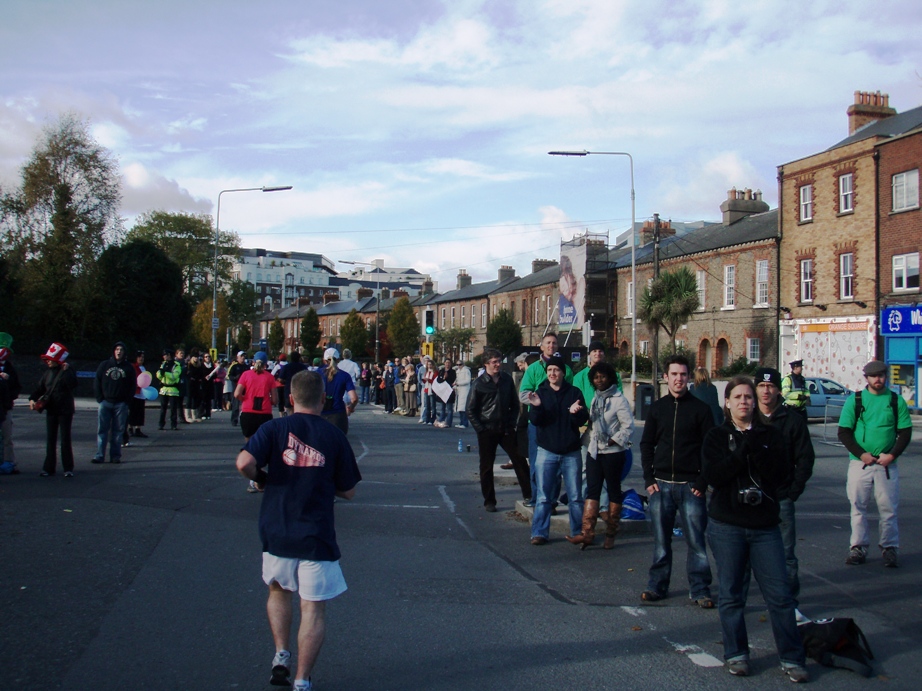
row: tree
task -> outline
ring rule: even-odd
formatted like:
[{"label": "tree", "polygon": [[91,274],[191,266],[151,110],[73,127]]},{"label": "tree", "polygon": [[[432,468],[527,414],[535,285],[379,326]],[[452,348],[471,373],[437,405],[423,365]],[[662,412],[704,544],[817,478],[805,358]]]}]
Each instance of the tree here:
[{"label": "tree", "polygon": [[354,307],[349,313],[344,321],[340,331],[340,340],[344,349],[350,350],[354,356],[360,356],[365,353],[368,342],[368,332],[365,326],[364,321],[357,311]]},{"label": "tree", "polygon": [[[213,298],[208,297],[200,302],[194,311],[190,333],[189,345],[196,345],[203,348],[210,347],[212,334]],[[219,293],[217,301],[217,313],[219,320],[219,326],[217,332],[216,345],[219,350],[223,350],[226,331],[231,324],[227,307],[223,294]]]},{"label": "tree", "polygon": [[433,338],[433,342],[444,355],[449,356],[457,360],[461,360],[463,353],[467,351],[474,338],[476,330],[472,328],[459,328],[457,327],[437,332]]},{"label": "tree", "polygon": [[[655,332],[662,328],[672,340],[672,352],[675,353],[675,335],[679,329],[700,306],[696,277],[689,268],[683,266],[673,271],[668,271],[655,278],[650,285],[644,288],[638,308],[638,318]],[[654,360],[654,379],[657,372],[657,364]]]},{"label": "tree", "polygon": [[[149,361],[155,361],[161,349],[179,344],[190,329],[191,308],[183,294],[181,271],[161,250],[146,242],[137,241],[108,247],[100,257],[95,270],[95,282],[106,288],[94,298],[90,308],[94,315],[95,341],[107,352],[115,340],[124,340],[155,355]],[[207,320],[210,326],[210,306]],[[131,309],[120,309],[125,304]]]},{"label": "tree", "polygon": [[247,324],[243,324],[238,329],[236,333],[236,344],[235,346],[237,350],[247,352],[252,348],[252,336],[250,328]]},{"label": "tree", "polygon": [[[214,273],[215,259],[215,235],[211,215],[152,211],[141,216],[128,234],[128,239],[145,239],[159,247],[176,263],[181,267],[186,291],[197,302],[213,292],[207,277]],[[231,263],[226,256],[238,253],[240,246],[239,236],[231,232],[221,232],[219,238],[218,279],[229,281]]]},{"label": "tree", "polygon": [[300,341],[304,351],[303,354],[305,359],[310,361],[319,356],[318,347],[322,334],[318,315],[312,306],[301,320],[300,331]]},{"label": "tree", "polygon": [[509,354],[522,345],[522,328],[515,320],[507,309],[502,309],[488,322],[486,333],[487,345],[497,349],[505,355]]},{"label": "tree", "polygon": [[245,281],[235,279],[230,281],[224,294],[230,322],[235,325],[254,321],[256,316],[256,305],[258,298],[258,293],[253,285]]},{"label": "tree", "polygon": [[88,123],[68,113],[45,128],[30,157],[21,170],[21,187],[0,195],[0,253],[7,260],[11,279],[23,288],[17,299],[27,342],[33,336],[44,337],[48,324],[55,324],[55,337],[73,343],[95,331],[95,316],[89,308],[97,288],[93,281],[95,265],[107,244],[119,241],[122,229],[119,213],[120,178],[117,164],[110,153],[90,137]]},{"label": "tree", "polygon": [[388,342],[395,355],[399,357],[410,356],[416,353],[419,345],[420,333],[420,326],[407,297],[401,297],[394,305],[389,315],[386,332]]},{"label": "tree", "polygon": [[276,355],[281,352],[284,345],[285,337],[284,330],[280,319],[277,315],[269,327],[268,342],[268,347],[271,354]]}]

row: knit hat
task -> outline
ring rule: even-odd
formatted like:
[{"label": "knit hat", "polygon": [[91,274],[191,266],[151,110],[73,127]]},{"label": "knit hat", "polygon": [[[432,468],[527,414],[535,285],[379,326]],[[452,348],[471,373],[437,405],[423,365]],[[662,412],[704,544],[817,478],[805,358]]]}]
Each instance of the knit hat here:
[{"label": "knit hat", "polygon": [[563,356],[559,353],[556,353],[548,359],[547,363],[547,367],[555,366],[559,368],[561,372],[565,372],[566,366]]},{"label": "knit hat", "polygon": [[864,368],[863,371],[866,376],[886,374],[887,366],[882,361],[874,360],[867,363]]},{"label": "knit hat", "polygon": [[587,352],[587,354],[597,350],[605,351],[605,345],[600,341],[594,341],[590,343]]},{"label": "knit hat", "polygon": [[778,370],[771,368],[761,368],[757,370],[755,377],[755,384],[757,385],[763,383],[770,383],[780,389],[781,387],[781,375]]},{"label": "knit hat", "polygon": [[41,359],[47,362],[52,361],[62,364],[68,357],[69,353],[64,345],[58,342],[54,342],[49,347],[46,353],[40,357]]},{"label": "knit hat", "polygon": [[513,361],[517,364],[526,361],[528,357],[528,353],[521,353],[521,354],[517,356]]}]

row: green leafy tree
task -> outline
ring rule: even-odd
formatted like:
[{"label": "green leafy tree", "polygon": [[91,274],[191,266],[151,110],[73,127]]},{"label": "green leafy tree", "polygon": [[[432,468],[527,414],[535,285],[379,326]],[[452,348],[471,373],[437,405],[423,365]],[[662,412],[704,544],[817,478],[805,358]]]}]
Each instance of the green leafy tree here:
[{"label": "green leafy tree", "polygon": [[420,332],[420,326],[407,297],[401,297],[395,304],[388,317],[386,331],[388,344],[396,357],[409,356],[415,354],[419,346]]},{"label": "green leafy tree", "polygon": [[349,349],[356,357],[365,353],[368,342],[368,332],[363,319],[354,307],[349,313],[343,323],[340,332],[340,340],[344,349]]},{"label": "green leafy tree", "polygon": [[249,352],[252,347],[252,334],[249,325],[243,324],[237,329],[236,336],[236,343],[235,347],[237,351]]},{"label": "green leafy tree", "polygon": [[[638,318],[656,334],[662,328],[672,340],[672,352],[675,353],[675,335],[680,328],[700,306],[696,278],[690,269],[684,266],[672,271],[664,272],[643,289],[638,308]],[[653,376],[657,377],[658,363],[653,361]]]},{"label": "green leafy tree", "polygon": [[94,281],[96,263],[107,244],[119,241],[122,231],[119,208],[121,194],[118,166],[111,154],[90,136],[88,123],[68,113],[44,129],[29,159],[21,170],[21,186],[0,194],[0,253],[8,262],[10,278],[23,289],[16,297],[24,331],[22,340],[28,341],[30,335],[44,338],[49,324],[55,324],[55,337],[75,343],[96,329],[95,316],[90,307],[98,287]]},{"label": "green leafy tree", "polygon": [[[211,346],[213,308],[213,298],[209,297],[201,301],[193,313],[192,324],[188,341],[190,345],[196,345],[205,350]],[[217,313],[219,321],[219,327],[216,333],[216,346],[221,353],[225,348],[226,331],[230,324],[228,309],[223,294],[219,293],[217,301]]]},{"label": "green leafy tree", "polygon": [[495,348],[505,355],[511,353],[522,345],[522,329],[512,316],[511,311],[502,308],[488,323],[486,333],[486,338],[488,346]]},{"label": "green leafy tree", "polygon": [[269,353],[274,356],[281,352],[284,345],[285,335],[283,327],[280,319],[277,315],[269,327],[268,342]]},{"label": "green leafy tree", "polygon": [[300,340],[303,350],[303,356],[307,361],[319,356],[319,343],[322,336],[322,331],[320,325],[319,318],[313,307],[310,307],[302,319],[300,327]]},{"label": "green leafy tree", "polygon": [[[215,259],[215,235],[211,215],[178,212],[152,211],[141,216],[128,234],[128,239],[145,239],[159,247],[181,268],[186,292],[197,301],[203,300],[213,289],[207,278],[214,273]],[[230,279],[231,256],[239,252],[240,242],[236,233],[222,231],[218,239],[219,243],[218,278],[226,282]]]},{"label": "green leafy tree", "polygon": [[444,356],[449,356],[458,361],[462,359],[463,354],[470,349],[470,345],[474,338],[476,330],[472,328],[462,328],[456,327],[450,329],[439,331],[433,336],[432,340],[435,345],[436,352]]}]

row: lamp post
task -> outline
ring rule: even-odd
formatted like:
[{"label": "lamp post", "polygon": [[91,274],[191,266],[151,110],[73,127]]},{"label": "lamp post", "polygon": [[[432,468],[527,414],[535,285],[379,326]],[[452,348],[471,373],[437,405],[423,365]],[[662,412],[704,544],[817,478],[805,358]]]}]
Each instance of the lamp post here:
[{"label": "lamp post", "polygon": [[[379,321],[380,307],[380,273],[376,273],[376,292],[377,290],[376,301],[375,328],[375,364],[380,362],[379,354],[380,346]],[[351,261],[339,260],[339,263],[350,265],[377,266],[376,264],[372,263],[357,261]]]},{"label": "lamp post", "polygon": [[219,260],[219,243],[220,213],[221,197],[224,193],[237,192],[259,191],[264,192],[274,192],[291,190],[293,186],[262,186],[264,187],[242,188],[228,189],[219,191],[216,214],[216,223],[214,261],[213,294],[212,336],[211,345],[212,349],[216,349],[217,340],[216,336],[219,323],[217,312],[218,258]]},{"label": "lamp post", "polygon": [[630,153],[624,152],[594,151],[580,150],[582,151],[550,151],[548,155],[563,156],[612,155],[628,157],[630,164],[631,190],[631,283],[633,294],[631,310],[631,378],[632,392],[636,381],[636,251],[635,228],[635,198],[633,158]]}]

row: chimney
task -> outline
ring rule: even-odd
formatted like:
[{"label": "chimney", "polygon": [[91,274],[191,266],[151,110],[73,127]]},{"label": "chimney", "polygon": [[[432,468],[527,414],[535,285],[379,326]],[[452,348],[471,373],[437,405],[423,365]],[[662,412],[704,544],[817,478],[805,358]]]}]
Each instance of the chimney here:
[{"label": "chimney", "polygon": [[422,288],[421,295],[427,295],[434,293],[434,285],[431,279],[427,279],[422,283]]},{"label": "chimney", "polygon": [[460,269],[457,278],[457,289],[459,290],[468,286],[472,285],[472,277],[468,275],[465,269]]},{"label": "chimney", "polygon": [[328,292],[323,295],[323,304],[326,305],[332,302],[335,302],[339,300],[339,296],[338,293],[332,292]]},{"label": "chimney", "polygon": [[876,121],[895,116],[898,112],[889,106],[889,95],[879,92],[868,92],[854,91],[854,103],[847,110],[849,129],[850,136],[863,127]]},{"label": "chimney", "polygon": [[[653,241],[654,237],[654,220],[648,220],[644,222],[640,235],[640,245],[643,246]],[[675,230],[671,225],[671,221],[660,221],[659,228],[659,232],[660,240],[666,237],[675,235]]]},{"label": "chimney", "polygon": [[498,273],[498,279],[500,282],[505,281],[511,279],[515,277],[515,269],[510,266],[504,265],[499,268]]},{"label": "chimney", "polygon": [[770,206],[762,200],[762,194],[759,189],[754,192],[750,189],[739,190],[733,188],[727,192],[727,199],[720,206],[722,213],[722,222],[724,226],[728,226],[750,215],[767,212]]},{"label": "chimney", "polygon": [[555,260],[547,259],[536,259],[532,261],[532,272],[533,274],[538,272],[549,267],[557,265],[559,263]]},{"label": "chimney", "polygon": [[405,290],[403,289],[398,289],[394,291],[393,296],[396,300],[397,299],[404,297],[409,297],[409,293]]},{"label": "chimney", "polygon": [[380,296],[382,300],[388,299],[391,297],[389,288],[385,287],[380,289]]},{"label": "chimney", "polygon": [[366,299],[374,296],[374,289],[366,287],[362,287],[357,290],[357,299],[361,300],[362,299]]}]

